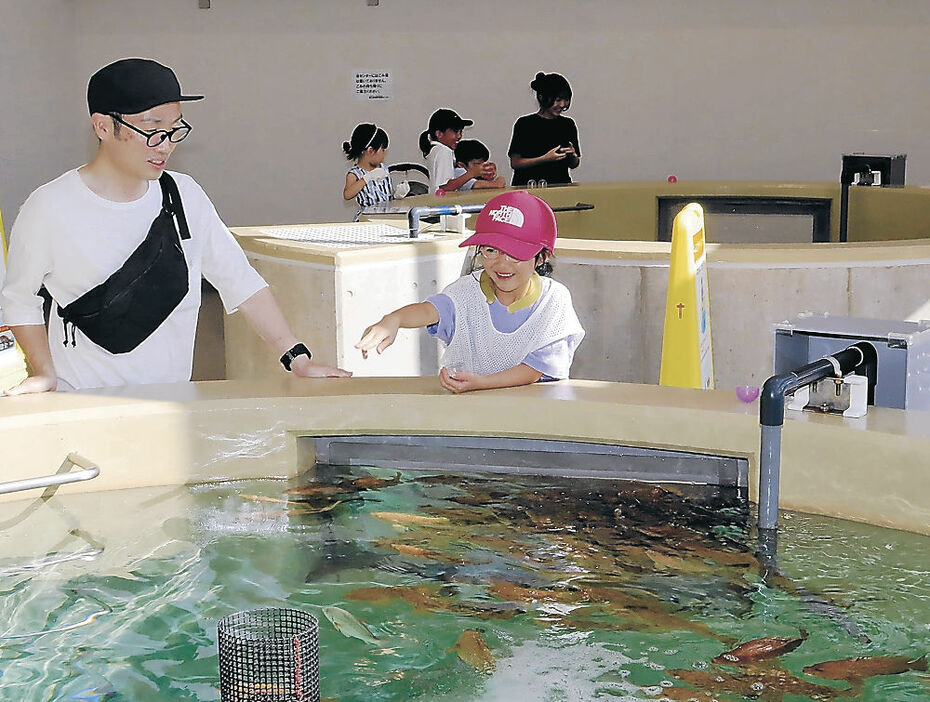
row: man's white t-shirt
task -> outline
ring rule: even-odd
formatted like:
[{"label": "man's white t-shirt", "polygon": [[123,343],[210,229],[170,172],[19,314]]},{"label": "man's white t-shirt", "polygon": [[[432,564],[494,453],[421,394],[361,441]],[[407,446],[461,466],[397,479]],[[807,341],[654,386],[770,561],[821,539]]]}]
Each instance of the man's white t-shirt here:
[{"label": "man's white t-shirt", "polygon": [[164,322],[133,351],[114,355],[98,346],[75,328],[75,346],[66,341],[56,306],[66,306],[116,272],[143,240],[161,208],[162,194],[158,181],[151,181],[144,196],[128,203],[105,200],[86,187],[76,168],[34,191],[23,205],[11,231],[7,274],[0,296],[0,307],[7,325],[40,325],[44,323],[39,289],[43,284],[54,300],[49,325],[49,343],[61,389],[77,389],[130,384],[189,381],[192,369],[194,340],[201,298],[201,277],[205,278],[218,290],[227,313],[235,311],[238,306],[267,285],[251,265],[200,186],[189,176],[172,172],[178,187],[192,238],[181,241],[189,271],[189,292]]}]

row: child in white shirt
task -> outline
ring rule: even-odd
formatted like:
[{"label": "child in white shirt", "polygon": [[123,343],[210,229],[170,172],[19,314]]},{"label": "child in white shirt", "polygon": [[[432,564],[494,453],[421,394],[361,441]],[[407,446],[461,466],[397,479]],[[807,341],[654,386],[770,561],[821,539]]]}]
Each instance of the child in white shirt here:
[{"label": "child in white shirt", "polygon": [[454,149],[462,138],[464,128],[472,125],[474,121],[464,119],[451,109],[440,108],[431,115],[427,131],[420,133],[419,146],[424,156],[430,175],[430,194],[434,194],[438,191],[457,190],[466,182],[481,175],[481,168],[474,168],[457,177],[454,175],[455,165]]},{"label": "child in white shirt", "polygon": [[489,201],[477,218],[474,235],[463,241],[459,246],[476,246],[484,270],[464,276],[424,302],[407,305],[384,316],[379,322],[368,327],[356,345],[365,357],[373,349],[380,353],[393,343],[399,329],[423,327],[446,344],[439,379],[443,387],[455,393],[479,389],[503,388],[568,377],[575,350],[585,334],[573,309],[570,292],[564,285],[549,278],[551,257],[557,233],[555,216],[546,202],[524,191],[502,193]]}]

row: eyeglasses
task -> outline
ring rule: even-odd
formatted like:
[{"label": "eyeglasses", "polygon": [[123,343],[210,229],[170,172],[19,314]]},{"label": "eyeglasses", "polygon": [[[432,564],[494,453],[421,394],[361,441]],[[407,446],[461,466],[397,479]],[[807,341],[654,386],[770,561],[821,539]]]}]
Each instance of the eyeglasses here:
[{"label": "eyeglasses", "polygon": [[480,246],[478,249],[478,253],[484,260],[491,261],[497,260],[501,255],[507,260],[516,263],[521,262],[521,260],[492,247],[484,246]]},{"label": "eyeglasses", "polygon": [[147,147],[155,147],[163,143],[166,139],[173,143],[178,143],[185,139],[189,134],[192,129],[191,125],[181,118],[181,126],[175,127],[171,129],[158,129],[150,131],[144,131],[120,118],[117,114],[109,113],[111,118],[146,138]]}]

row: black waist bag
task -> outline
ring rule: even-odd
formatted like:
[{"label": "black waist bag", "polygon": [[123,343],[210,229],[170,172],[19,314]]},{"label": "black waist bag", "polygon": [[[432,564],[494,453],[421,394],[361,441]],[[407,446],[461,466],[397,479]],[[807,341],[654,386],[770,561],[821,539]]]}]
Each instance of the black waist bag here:
[{"label": "black waist bag", "polygon": [[162,207],[144,239],[119,269],[102,282],[65,307],[58,306],[58,315],[63,319],[66,346],[68,342],[68,323],[72,325],[71,346],[75,345],[73,327],[77,327],[94,343],[115,355],[132,351],[155,331],[175,309],[189,291],[188,268],[180,241],[190,235],[176,183],[167,172],[158,179],[162,192]]}]

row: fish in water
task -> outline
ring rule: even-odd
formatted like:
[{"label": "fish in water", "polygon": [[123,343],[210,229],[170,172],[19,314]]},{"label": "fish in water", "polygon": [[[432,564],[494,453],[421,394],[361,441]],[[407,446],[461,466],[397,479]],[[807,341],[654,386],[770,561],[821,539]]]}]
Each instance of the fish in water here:
[{"label": "fish in water", "polygon": [[502,600],[527,603],[550,602],[556,602],[567,603],[577,599],[573,594],[562,591],[558,591],[529,588],[503,581],[494,581],[488,589],[489,593]]},{"label": "fish in water", "polygon": [[286,505],[289,504],[289,500],[260,495],[246,494],[240,494],[240,498],[246,500],[256,502],[274,504],[282,504]]},{"label": "fish in water", "polygon": [[332,624],[334,628],[345,636],[356,638],[364,642],[371,644],[378,644],[377,638],[370,630],[366,624],[347,611],[335,606],[327,606],[322,608],[323,613]]},{"label": "fish in water", "polygon": [[661,553],[650,549],[643,549],[646,556],[659,570],[671,570],[680,573],[705,574],[712,572],[713,568],[709,565],[698,559],[686,559]]},{"label": "fish in water", "polygon": [[639,627],[649,630],[686,630],[722,641],[728,645],[733,641],[728,637],[719,635],[703,623],[694,621],[669,611],[666,604],[656,598],[642,595],[634,596],[617,589],[591,586],[580,586],[579,590],[582,595],[581,601],[599,604],[610,612]]},{"label": "fish in water", "polygon": [[284,494],[294,497],[329,497],[337,495],[341,495],[355,491],[344,486],[312,483],[284,490]]},{"label": "fish in water", "polygon": [[756,639],[742,644],[712,659],[713,663],[732,664],[740,664],[758,661],[776,657],[797,649],[808,637],[808,633],[802,629],[799,637],[781,637],[775,636]]},{"label": "fish in water", "polygon": [[449,520],[444,517],[427,516],[414,514],[383,511],[371,512],[371,516],[380,520],[399,525],[406,525],[437,526],[448,524]]},{"label": "fish in water", "polygon": [[421,613],[429,611],[453,611],[483,619],[497,618],[508,619],[524,612],[522,608],[482,602],[461,602],[437,594],[433,588],[411,586],[380,586],[358,588],[346,594],[347,600],[381,603],[399,599],[412,606],[416,612]]},{"label": "fish in water", "polygon": [[[783,669],[749,671],[736,674],[682,669],[684,670],[668,670],[670,676],[698,689],[690,691],[697,700],[712,699],[700,693],[711,693],[713,699],[720,699],[720,694],[738,695],[749,699],[781,700],[786,695],[811,699],[825,700],[850,697],[850,691],[815,684],[802,679]],[[692,699],[668,693],[674,688],[666,688],[659,695],[675,699]]]},{"label": "fish in water", "polygon": [[442,555],[434,551],[419,546],[390,542],[389,547],[404,555],[408,556],[438,560],[445,560]]},{"label": "fish in water", "polygon": [[840,680],[853,681],[875,676],[897,674],[913,670],[918,671],[928,671],[927,655],[923,655],[915,660],[906,656],[878,656],[828,661],[805,667],[802,672],[810,675],[833,680]]},{"label": "fish in water", "polygon": [[379,586],[358,588],[346,594],[346,599],[352,601],[375,602],[381,603],[399,599],[405,601],[419,611],[447,611],[453,609],[453,603],[444,600],[435,593],[433,589],[420,586]]},{"label": "fish in water", "polygon": [[322,507],[296,507],[286,511],[288,516],[297,516],[311,514],[319,514],[331,511],[340,505],[353,500],[338,500]]},{"label": "fish in water", "polygon": [[493,655],[484,638],[481,630],[469,629],[463,632],[450,650],[455,650],[460,659],[480,672],[489,673],[495,669],[495,661]]},{"label": "fish in water", "polygon": [[366,489],[373,490],[396,485],[401,482],[401,473],[397,472],[392,479],[384,479],[373,476],[368,476],[356,479],[351,481],[351,486],[357,489]]}]

